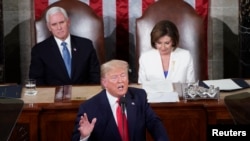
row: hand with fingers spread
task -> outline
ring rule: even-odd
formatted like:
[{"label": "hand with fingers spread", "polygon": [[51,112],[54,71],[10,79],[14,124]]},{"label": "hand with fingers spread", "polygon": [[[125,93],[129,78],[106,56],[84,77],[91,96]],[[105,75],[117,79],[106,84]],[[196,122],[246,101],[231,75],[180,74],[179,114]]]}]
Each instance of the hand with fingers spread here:
[{"label": "hand with fingers spread", "polygon": [[[155,141],[169,141],[168,136],[163,123],[150,106],[147,100],[147,94],[145,90],[138,88],[129,87],[129,77],[128,72],[129,66],[126,61],[114,59],[105,63],[101,67],[101,81],[103,89],[98,93],[92,97],[83,102],[80,106],[76,117],[74,129],[72,135],[72,141],[131,141],[146,141],[147,135],[146,137],[147,129]],[[117,103],[118,98],[119,102]]]},{"label": "hand with fingers spread", "polygon": [[93,130],[94,127],[97,119],[95,118],[94,117],[90,123],[89,121],[86,113],[84,113],[79,122],[79,126],[78,131],[79,129],[82,138],[85,138],[89,136]]}]

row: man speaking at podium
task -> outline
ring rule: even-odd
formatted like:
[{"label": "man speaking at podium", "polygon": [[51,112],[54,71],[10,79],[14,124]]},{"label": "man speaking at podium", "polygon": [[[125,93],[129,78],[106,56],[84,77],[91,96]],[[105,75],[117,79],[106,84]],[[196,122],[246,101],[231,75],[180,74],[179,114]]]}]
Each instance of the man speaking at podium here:
[{"label": "man speaking at podium", "polygon": [[146,92],[142,89],[128,87],[129,82],[128,73],[128,63],[124,61],[120,60],[112,60],[105,63],[101,66],[101,82],[104,89],[99,93],[93,97],[88,100],[84,102],[80,105],[75,124],[74,130],[72,136],[72,141],[146,141],[146,130],[148,130],[154,140],[155,141],[168,141],[167,133],[160,119],[154,112],[147,101]]}]

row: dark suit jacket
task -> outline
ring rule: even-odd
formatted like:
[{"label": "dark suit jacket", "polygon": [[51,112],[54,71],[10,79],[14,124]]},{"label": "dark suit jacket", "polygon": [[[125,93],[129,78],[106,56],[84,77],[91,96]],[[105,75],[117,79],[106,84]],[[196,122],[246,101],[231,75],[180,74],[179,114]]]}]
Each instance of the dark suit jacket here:
[{"label": "dark suit jacket", "polygon": [[36,79],[38,85],[62,85],[85,84],[93,84],[91,83],[100,84],[100,65],[94,48],[91,40],[71,35],[71,40],[72,62],[72,67],[71,72],[72,70],[71,79],[68,75],[64,62],[57,44],[53,36],[51,36],[47,39],[37,44],[32,48],[31,57],[31,61],[29,73],[30,78]]},{"label": "dark suit jacket", "polygon": [[[143,89],[133,88],[129,88],[126,94],[126,106],[128,123],[129,137],[130,141],[146,141],[146,128],[150,132],[155,141],[168,141],[167,133],[161,121],[151,108],[147,102],[146,93]],[[107,98],[105,89],[98,94],[81,104],[78,112],[76,121],[75,122],[75,126],[72,137],[72,141],[79,141],[80,136],[80,132],[78,130],[80,117],[86,112],[90,122],[94,117],[98,118],[93,131],[90,136],[88,141],[122,141],[121,137],[118,130],[117,125]]]}]

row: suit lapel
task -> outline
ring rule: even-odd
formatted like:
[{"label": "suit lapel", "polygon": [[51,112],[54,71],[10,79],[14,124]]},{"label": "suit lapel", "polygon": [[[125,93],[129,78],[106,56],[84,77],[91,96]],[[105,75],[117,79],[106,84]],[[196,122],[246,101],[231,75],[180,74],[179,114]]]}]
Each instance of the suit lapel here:
[{"label": "suit lapel", "polygon": [[76,63],[78,59],[77,60],[78,56],[78,51],[79,53],[78,45],[77,47],[75,40],[74,42],[75,38],[72,36],[70,36],[71,40],[71,47],[72,61],[71,59],[72,63],[72,71],[71,69],[72,73],[71,72],[72,76],[72,80],[73,79],[75,75],[74,75],[76,72],[75,73],[77,65]]},{"label": "suit lapel", "polygon": [[[104,123],[107,125],[104,125],[100,128],[105,128],[101,130],[103,130],[103,135],[109,135],[111,134],[112,136],[111,137],[115,137],[111,139],[114,140],[121,140],[121,136],[120,138],[119,133],[117,125],[111,109],[110,106],[108,99],[106,95],[106,91],[104,90],[100,93],[101,99],[99,102],[100,102],[102,106],[101,107],[101,111],[103,116],[102,119],[106,121]],[[102,137],[105,138],[110,139],[110,137],[111,136],[106,136],[108,137]]]},{"label": "suit lapel", "polygon": [[127,104],[126,105],[128,123],[128,127],[130,139],[134,136],[137,136],[133,134],[135,133],[134,131],[136,128],[136,118],[137,120],[136,115],[137,115],[136,112],[136,104],[134,100],[134,95],[128,88],[128,91],[126,95]]},{"label": "suit lapel", "polygon": [[[155,54],[157,54],[153,56],[155,56],[155,59],[156,61],[152,61],[152,63],[155,63],[151,65],[156,67],[154,68],[153,66],[152,71],[156,73],[154,74],[159,76],[155,77],[158,78],[165,79],[164,72],[163,73],[163,68],[160,52],[157,50],[155,50]],[[157,61],[158,59],[160,61]],[[154,65],[155,64],[157,65]]]},{"label": "suit lapel", "polygon": [[177,71],[174,69],[177,69],[177,66],[179,62],[177,61],[178,59],[178,55],[177,57],[176,50],[179,50],[178,49],[177,47],[175,51],[174,50],[171,54],[170,59],[169,70],[168,74],[168,78],[172,79],[172,78],[175,74]]}]

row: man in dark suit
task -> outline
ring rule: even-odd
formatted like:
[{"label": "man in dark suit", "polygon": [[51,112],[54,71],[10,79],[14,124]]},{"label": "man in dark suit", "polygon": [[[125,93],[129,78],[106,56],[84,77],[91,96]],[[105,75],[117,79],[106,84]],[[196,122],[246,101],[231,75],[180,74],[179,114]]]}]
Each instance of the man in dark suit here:
[{"label": "man in dark suit", "polygon": [[[100,66],[99,61],[91,40],[84,38],[75,36],[70,34],[70,20],[66,12],[63,8],[59,7],[51,7],[46,14],[46,18],[47,26],[49,30],[52,34],[49,38],[37,44],[32,48],[31,55],[31,61],[29,73],[29,77],[36,80],[37,85],[62,85],[85,84],[100,84]],[[63,47],[62,42],[66,43],[68,62],[68,69],[67,66],[64,62]]]},{"label": "man in dark suit", "polygon": [[[147,101],[146,93],[143,89],[128,87],[129,83],[128,74],[128,63],[124,61],[118,60],[112,60],[105,63],[101,66],[101,82],[104,89],[99,93],[93,97],[86,101],[80,105],[75,124],[74,130],[72,136],[72,141],[86,141],[84,140],[93,141],[146,141],[146,128],[152,136],[155,141],[168,141],[167,133],[160,119],[154,112]],[[117,112],[116,109],[120,104],[123,107],[122,110],[127,120],[123,121],[123,132],[119,132],[120,130],[118,128],[119,124],[118,117],[116,117]],[[126,130],[126,122],[128,129],[127,128],[128,134],[127,139],[124,133]],[[117,103],[117,100],[120,100],[120,103]]]}]

